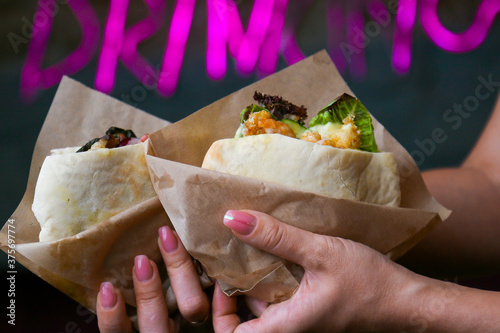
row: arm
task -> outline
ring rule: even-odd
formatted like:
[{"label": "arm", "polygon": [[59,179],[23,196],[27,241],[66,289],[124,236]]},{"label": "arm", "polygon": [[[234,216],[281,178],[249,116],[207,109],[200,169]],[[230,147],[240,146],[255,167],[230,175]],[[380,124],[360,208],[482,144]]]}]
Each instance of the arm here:
[{"label": "arm", "polygon": [[498,273],[500,268],[500,117],[500,97],[489,121],[478,142],[466,160],[460,167],[434,170],[422,173],[431,194],[442,204],[453,211],[449,219],[440,225],[424,240],[402,258],[399,262],[417,272],[435,276],[473,274]]},{"label": "arm", "polygon": [[236,312],[237,308],[236,297],[226,297],[217,285],[213,299],[213,323],[216,332],[301,332],[305,331],[330,332],[334,331],[377,332],[500,332],[500,293],[472,289],[418,275],[393,262],[371,248],[349,240],[315,234],[284,224],[268,215],[253,211],[227,211],[224,224],[233,230],[234,235],[245,243],[301,265],[305,271],[298,290],[289,300],[269,306],[262,311],[259,318],[241,324]]}]

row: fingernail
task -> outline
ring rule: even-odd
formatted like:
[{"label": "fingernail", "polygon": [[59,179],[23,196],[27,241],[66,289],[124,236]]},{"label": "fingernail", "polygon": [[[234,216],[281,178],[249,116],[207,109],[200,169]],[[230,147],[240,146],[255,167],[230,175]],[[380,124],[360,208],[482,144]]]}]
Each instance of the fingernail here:
[{"label": "fingernail", "polygon": [[178,246],[177,238],[176,237],[168,226],[164,226],[158,229],[158,231],[163,249],[167,252],[172,252],[176,250]]},{"label": "fingernail", "polygon": [[250,234],[253,230],[255,226],[256,221],[256,217],[250,214],[241,211],[235,210],[230,210],[226,212],[224,218],[223,223],[228,227],[239,234],[246,235]]},{"label": "fingernail", "polygon": [[113,307],[115,305],[116,301],[116,296],[113,285],[109,282],[102,282],[100,286],[100,297],[101,303],[103,307],[109,309]]},{"label": "fingernail", "polygon": [[147,256],[143,255],[139,255],[135,257],[135,272],[137,277],[140,282],[144,282],[150,279],[151,278],[153,273],[151,265]]}]

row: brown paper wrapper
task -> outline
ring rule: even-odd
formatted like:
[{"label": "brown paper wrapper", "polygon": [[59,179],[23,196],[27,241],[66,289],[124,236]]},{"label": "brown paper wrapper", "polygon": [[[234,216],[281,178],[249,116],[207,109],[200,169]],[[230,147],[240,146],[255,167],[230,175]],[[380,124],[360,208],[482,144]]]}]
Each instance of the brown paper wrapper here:
[{"label": "brown paper wrapper", "polygon": [[[191,254],[202,262],[210,274],[217,278],[227,295],[243,292],[273,302],[289,298],[298,285],[302,274],[300,267],[247,246],[232,236],[231,232],[222,225],[222,217],[227,209],[254,209],[266,212],[286,222],[314,232],[339,236],[362,242],[395,259],[417,243],[437,224],[450,214],[430,196],[411,157],[379,123],[375,121],[376,138],[381,149],[394,152],[400,165],[402,197],[402,208],[390,208],[331,198],[289,189],[279,185],[200,169],[204,155],[213,141],[232,136],[238,124],[238,110],[251,103],[254,90],[281,95],[293,102],[303,104],[311,111],[318,110],[344,92],[352,94],[324,51],[231,95],[166,128],[167,122],[84,86],[68,78],[63,78],[42,128],[34,150],[27,188],[23,198],[13,215],[16,234],[16,260],[38,276],[91,310],[95,310],[96,295],[102,280],[112,281],[122,292],[127,303],[135,306],[131,275],[134,255],[145,254],[162,266],[156,240],[158,227],[166,224],[175,228]],[[152,133],[147,158],[154,185],[159,197],[151,198],[76,236],[49,243],[38,243],[39,225],[31,210],[35,185],[41,165],[51,149],[79,145],[91,138],[100,136],[110,126],[132,128],[137,134]],[[5,253],[8,249],[7,223],[0,232],[0,247]],[[167,292],[167,300],[171,307],[176,304],[172,294]]]},{"label": "brown paper wrapper", "polygon": [[[162,266],[161,256],[157,246],[158,228],[166,224],[172,226],[157,197],[147,200],[76,236],[52,242],[40,243],[38,238],[40,227],[31,210],[36,182],[41,165],[51,149],[81,145],[94,137],[100,137],[111,126],[133,129],[139,135],[153,132],[170,124],[165,121],[84,86],[70,78],[64,77],[60,85],[38,138],[34,151],[26,193],[13,215],[15,230],[15,259],[29,270],[91,310],[95,310],[96,297],[101,281],[110,281],[123,292],[126,302],[133,306],[135,302],[132,279],[133,257],[138,254],[145,254]],[[0,246],[5,253],[8,249],[7,223],[0,233]],[[176,300],[171,297],[170,303]]]},{"label": "brown paper wrapper", "polygon": [[244,293],[271,302],[278,302],[289,298],[297,288],[303,273],[300,267],[246,245],[235,237],[222,223],[224,214],[229,209],[252,209],[265,212],[289,224],[317,233],[351,239],[365,244],[379,251],[394,260],[406,252],[428,234],[436,225],[449,216],[450,212],[433,199],[426,188],[418,168],[406,150],[374,119],[375,136],[380,150],[394,153],[399,165],[402,199],[400,207],[395,208],[333,198],[295,190],[277,184],[200,169],[205,154],[212,143],[220,139],[233,137],[238,125],[239,111],[253,102],[254,91],[281,96],[295,104],[307,106],[311,118],[335,98],[345,93],[353,94],[340,75],[326,52],[322,51],[294,65],[238,91],[206,107],[184,119],[152,134],[148,149],[147,160],[154,186],[160,200],[188,251],[203,264],[209,275],[215,277],[228,295]]}]

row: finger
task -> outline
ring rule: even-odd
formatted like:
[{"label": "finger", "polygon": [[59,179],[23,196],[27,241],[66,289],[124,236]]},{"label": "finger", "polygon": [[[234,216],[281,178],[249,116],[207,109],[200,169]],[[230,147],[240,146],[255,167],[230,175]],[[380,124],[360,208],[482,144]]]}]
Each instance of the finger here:
[{"label": "finger", "polygon": [[216,283],[213,296],[212,305],[212,319],[215,332],[233,332],[240,323],[240,319],[236,313],[237,309],[237,302],[235,297],[229,297],[224,294],[221,289],[218,283]]},{"label": "finger", "polygon": [[281,332],[284,330],[283,319],[280,315],[272,311],[267,310],[262,318],[255,319],[242,323],[241,322],[239,316],[236,314],[237,310],[237,301],[236,297],[227,297],[222,291],[218,283],[216,283],[212,303],[212,318],[214,331],[218,333],[235,332],[242,333],[247,332],[251,333],[268,332]]},{"label": "finger", "polygon": [[172,288],[178,304],[179,310],[184,318],[188,321],[194,323],[198,323],[204,321],[209,316],[210,305],[207,296],[202,290],[199,277],[194,266],[192,259],[175,232],[174,232],[167,226],[159,228],[159,247],[165,263]]},{"label": "finger", "polygon": [[293,262],[310,269],[315,267],[317,259],[322,257],[317,255],[324,252],[322,236],[288,225],[266,214],[260,212],[247,210],[246,211],[228,210],[224,217],[224,224],[232,230],[236,236],[244,242],[252,246]]},{"label": "finger", "polygon": [[126,313],[125,303],[119,290],[114,288],[110,282],[103,282],[100,287],[97,299],[96,309],[98,321],[99,332],[106,333],[132,332],[132,328],[130,320]]},{"label": "finger", "polygon": [[256,317],[260,317],[262,313],[266,310],[269,305],[270,304],[266,302],[249,296],[245,296],[245,301],[247,305],[250,310]]},{"label": "finger", "polygon": [[137,307],[138,326],[141,332],[169,332],[168,327],[170,325],[166,303],[159,274],[156,264],[143,255],[139,255],[135,257],[135,263],[133,271],[133,278]]}]

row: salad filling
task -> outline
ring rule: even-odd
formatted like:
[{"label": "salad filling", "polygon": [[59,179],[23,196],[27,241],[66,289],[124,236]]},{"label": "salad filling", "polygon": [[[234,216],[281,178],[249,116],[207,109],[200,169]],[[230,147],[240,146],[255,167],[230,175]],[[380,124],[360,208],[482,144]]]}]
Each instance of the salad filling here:
[{"label": "salad filling", "polygon": [[135,144],[146,141],[148,138],[148,133],[139,139],[131,129],[125,130],[121,128],[115,127],[110,127],[105,133],[105,135],[99,138],[96,138],[89,141],[77,151],[77,153],[82,152],[95,150],[105,148],[115,148]]},{"label": "salad filling", "polygon": [[280,134],[310,142],[342,149],[354,149],[374,152],[378,151],[374,136],[371,117],[368,111],[358,99],[347,94],[341,96],[333,101],[319,112],[309,123],[309,127],[304,126],[307,115],[307,109],[303,106],[299,107],[277,96],[264,95],[255,91],[254,98],[260,105],[251,104],[240,112],[240,125],[236,133],[235,137],[264,134]]}]

